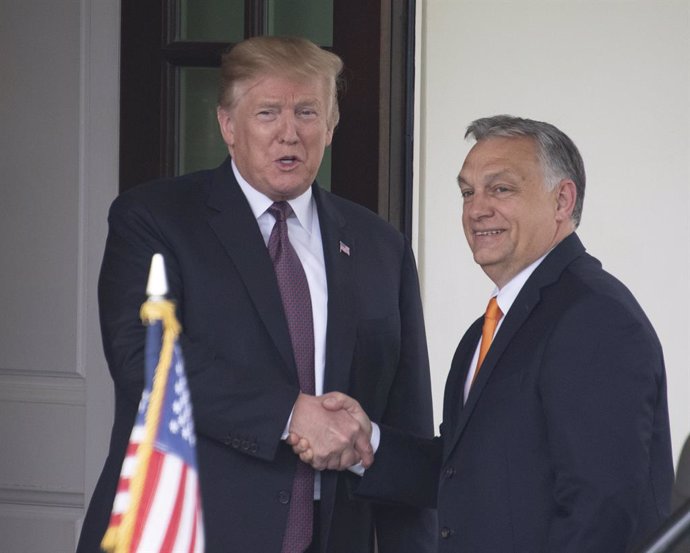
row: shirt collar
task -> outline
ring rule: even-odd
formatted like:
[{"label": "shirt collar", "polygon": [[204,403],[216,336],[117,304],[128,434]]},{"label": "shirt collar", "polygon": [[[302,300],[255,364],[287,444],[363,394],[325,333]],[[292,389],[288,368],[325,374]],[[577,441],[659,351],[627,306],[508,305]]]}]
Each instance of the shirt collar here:
[{"label": "shirt collar", "polygon": [[[241,175],[234,161],[235,160],[231,160],[232,168],[235,177],[247,200],[254,215],[257,219],[266,213],[267,209],[274,203],[274,201],[250,185]],[[311,232],[313,217],[313,212],[312,208],[313,200],[312,190],[310,186],[304,193],[297,197],[288,201],[297,219],[302,227],[309,232]]]}]

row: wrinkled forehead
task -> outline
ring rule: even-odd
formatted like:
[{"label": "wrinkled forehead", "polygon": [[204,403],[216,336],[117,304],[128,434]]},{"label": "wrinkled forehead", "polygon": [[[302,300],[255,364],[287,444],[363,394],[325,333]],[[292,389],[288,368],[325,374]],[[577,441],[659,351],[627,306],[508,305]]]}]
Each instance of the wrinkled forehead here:
[{"label": "wrinkled forehead", "polygon": [[269,94],[288,89],[299,89],[304,93],[319,97],[327,104],[332,94],[331,79],[326,76],[318,74],[303,74],[280,71],[260,72],[254,76],[233,82],[232,93],[233,104],[252,90],[259,88],[261,93]]}]

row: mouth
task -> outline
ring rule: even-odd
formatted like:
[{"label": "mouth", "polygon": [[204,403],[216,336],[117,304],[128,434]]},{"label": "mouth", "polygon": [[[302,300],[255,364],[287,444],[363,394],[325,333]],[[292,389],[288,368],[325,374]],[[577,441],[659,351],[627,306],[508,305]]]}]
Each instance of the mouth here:
[{"label": "mouth", "polygon": [[283,167],[288,168],[294,167],[300,161],[297,156],[282,156],[276,160],[279,166]]},{"label": "mouth", "polygon": [[496,236],[501,234],[505,231],[501,229],[496,229],[496,230],[474,231],[474,236],[479,237]]}]

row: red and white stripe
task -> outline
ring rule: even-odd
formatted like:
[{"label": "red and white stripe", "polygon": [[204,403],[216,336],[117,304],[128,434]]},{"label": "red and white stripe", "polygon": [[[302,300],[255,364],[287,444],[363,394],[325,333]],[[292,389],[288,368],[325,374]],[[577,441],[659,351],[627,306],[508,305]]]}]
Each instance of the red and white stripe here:
[{"label": "red and white stripe", "polygon": [[130,504],[130,484],[136,468],[138,447],[144,438],[145,430],[144,426],[134,426],[130,438],[125,458],[122,467],[117,490],[113,505],[109,527],[116,528],[121,524],[122,519]]},{"label": "red and white stripe", "polygon": [[198,482],[197,473],[177,457],[154,450],[149,461],[148,473],[132,538],[132,552],[189,553],[201,553],[204,547]]},{"label": "red and white stripe", "polygon": [[[179,458],[154,449],[149,460],[148,469],[132,536],[129,553],[204,553],[204,537],[198,480],[197,474]],[[110,522],[110,528],[119,526],[131,502],[130,483],[137,467],[137,452],[145,431],[144,426],[134,426],[121,473]]]}]

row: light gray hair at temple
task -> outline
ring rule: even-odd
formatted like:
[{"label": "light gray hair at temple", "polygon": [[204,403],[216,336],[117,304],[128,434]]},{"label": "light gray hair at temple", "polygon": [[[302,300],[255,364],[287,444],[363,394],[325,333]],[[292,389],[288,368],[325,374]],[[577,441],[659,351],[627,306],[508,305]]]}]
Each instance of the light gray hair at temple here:
[{"label": "light gray hair at temple", "polygon": [[572,215],[572,219],[577,229],[581,219],[585,193],[586,177],[583,160],[574,142],[564,133],[549,123],[505,115],[498,115],[475,120],[467,128],[465,138],[472,137],[477,141],[495,137],[528,137],[533,138],[537,146],[537,154],[541,162],[544,173],[545,184],[551,190],[555,188],[562,179],[571,179],[576,185],[576,200]]}]

